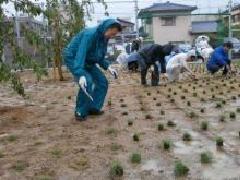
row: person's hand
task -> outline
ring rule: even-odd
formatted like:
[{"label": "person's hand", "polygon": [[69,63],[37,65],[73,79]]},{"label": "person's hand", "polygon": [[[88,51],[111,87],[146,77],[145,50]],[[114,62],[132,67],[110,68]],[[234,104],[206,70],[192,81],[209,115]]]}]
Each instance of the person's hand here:
[{"label": "person's hand", "polygon": [[108,70],[111,74],[112,75],[115,77],[116,80],[118,77],[118,73],[115,69],[110,66],[109,66]]},{"label": "person's hand", "polygon": [[79,80],[79,84],[82,89],[85,90],[86,90],[87,86],[86,76],[85,78],[85,76],[81,76]]},{"label": "person's hand", "polygon": [[166,73],[164,73],[165,74],[162,74],[161,78],[163,79],[161,80],[167,81],[168,79],[168,77]]}]

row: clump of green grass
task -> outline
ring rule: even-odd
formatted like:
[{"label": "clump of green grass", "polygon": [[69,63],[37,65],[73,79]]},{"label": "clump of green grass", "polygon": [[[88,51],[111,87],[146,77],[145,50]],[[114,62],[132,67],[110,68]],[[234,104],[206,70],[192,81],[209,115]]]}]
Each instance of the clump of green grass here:
[{"label": "clump of green grass", "polygon": [[133,153],[130,157],[131,162],[134,164],[140,164],[141,162],[141,154],[137,153]]},{"label": "clump of green grass", "polygon": [[128,106],[125,104],[121,104],[122,109],[123,108]]},{"label": "clump of green grass", "polygon": [[176,127],[176,123],[173,121],[169,120],[167,123],[167,126],[170,127]]},{"label": "clump of green grass", "polygon": [[203,121],[202,123],[201,121],[201,130],[205,131],[208,130],[208,122],[207,121]]},{"label": "clump of green grass", "polygon": [[136,133],[134,134],[133,135],[133,141],[138,142],[140,140],[139,136],[140,135]]},{"label": "clump of green grass", "polygon": [[192,119],[197,117],[197,114],[195,112],[191,111],[189,114],[189,117],[192,118]]},{"label": "clump of green grass", "polygon": [[114,143],[112,143],[110,147],[112,152],[113,150],[115,152],[122,148],[122,146],[118,144]]},{"label": "clump of green grass", "polygon": [[240,113],[240,107],[237,107],[236,112],[239,113]]},{"label": "clump of green grass", "polygon": [[221,115],[219,118],[220,123],[221,122],[225,122],[225,118],[226,120],[225,115]]},{"label": "clump of green grass", "polygon": [[157,127],[158,127],[158,131],[163,131],[164,129],[164,124],[160,123],[159,123]]},{"label": "clump of green grass", "polygon": [[132,126],[133,125],[133,121],[132,120],[128,120],[128,126]]},{"label": "clump of green grass", "polygon": [[222,108],[222,104],[221,103],[217,103],[216,106],[216,108]]},{"label": "clump of green grass", "polygon": [[110,168],[109,174],[112,179],[119,177],[122,177],[124,172],[123,173],[123,168],[121,164],[117,161],[113,161]]},{"label": "clump of green grass", "polygon": [[14,142],[19,138],[15,135],[11,135],[7,137],[7,141],[12,142]]},{"label": "clump of green grass", "polygon": [[171,142],[168,140],[163,140],[162,145],[164,150],[169,150],[171,146]]},{"label": "clump of green grass", "polygon": [[106,132],[107,135],[116,136],[117,136],[118,131],[116,130],[118,129],[112,128],[107,128],[105,132]]},{"label": "clump of green grass", "polygon": [[123,112],[122,113],[123,116],[128,116],[128,112],[125,111]]},{"label": "clump of green grass", "polygon": [[20,160],[18,160],[12,167],[15,171],[20,172],[24,171],[28,166],[27,162]]},{"label": "clump of green grass", "polygon": [[154,118],[150,115],[148,113],[145,117],[145,119],[152,119]]},{"label": "clump of green grass", "polygon": [[56,149],[51,150],[50,152],[52,156],[56,158],[60,158],[62,155],[62,151],[61,150],[56,148]]},{"label": "clump of green grass", "polygon": [[175,99],[173,98],[171,98],[170,101],[170,103],[175,103]]},{"label": "clump of green grass", "polygon": [[175,176],[179,177],[188,175],[189,169],[189,168],[180,161],[177,161],[175,164],[175,169],[174,170]]},{"label": "clump of green grass", "polygon": [[212,163],[213,157],[213,156],[211,152],[204,152],[200,154],[201,163],[203,164],[207,164]]},{"label": "clump of green grass", "polygon": [[216,140],[216,144],[218,147],[222,147],[224,145],[224,141],[222,137],[217,137]]},{"label": "clump of green grass", "polygon": [[182,137],[182,140],[185,141],[191,141],[192,140],[192,136],[188,133],[184,133]]},{"label": "clump of green grass", "polygon": [[197,97],[198,95],[195,91],[193,94],[193,97]]},{"label": "clump of green grass", "polygon": [[187,97],[182,95],[181,98],[182,100],[187,99],[185,98]]},{"label": "clump of green grass", "polygon": [[232,119],[236,119],[236,113],[234,112],[230,112],[229,114],[229,118]]},{"label": "clump of green grass", "polygon": [[161,115],[165,115],[165,111],[163,110],[161,110]]}]

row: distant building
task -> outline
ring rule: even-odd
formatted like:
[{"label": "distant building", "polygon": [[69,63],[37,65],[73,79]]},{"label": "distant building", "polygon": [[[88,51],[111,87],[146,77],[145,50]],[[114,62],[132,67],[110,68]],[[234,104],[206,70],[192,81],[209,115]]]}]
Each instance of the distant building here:
[{"label": "distant building", "polygon": [[139,14],[139,18],[141,19],[143,24],[144,32],[147,33],[150,38],[154,40],[155,43],[164,44],[169,43],[173,43],[177,44],[182,43],[188,43],[192,42],[191,29],[192,29],[191,12],[197,9],[197,6],[192,6],[174,3],[167,2],[165,3],[155,3],[148,8],[142,9]]},{"label": "distant building", "polygon": [[231,16],[231,21],[232,19],[233,26],[240,25],[240,4],[236,5],[233,9],[232,7]]}]

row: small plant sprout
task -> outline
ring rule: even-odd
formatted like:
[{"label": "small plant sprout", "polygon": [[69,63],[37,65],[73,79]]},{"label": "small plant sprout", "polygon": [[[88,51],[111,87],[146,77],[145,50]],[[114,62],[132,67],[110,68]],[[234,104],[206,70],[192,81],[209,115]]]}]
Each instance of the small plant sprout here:
[{"label": "small plant sprout", "polygon": [[188,93],[188,89],[183,89],[183,93]]},{"label": "small plant sprout", "polygon": [[133,121],[132,120],[128,120],[128,126],[132,126],[133,125]]},{"label": "small plant sprout", "polygon": [[161,115],[165,115],[165,111],[163,110],[161,110]]},{"label": "small plant sprout", "polygon": [[204,152],[200,154],[201,163],[204,164],[208,164],[212,163],[213,157],[212,153],[210,152]]},{"label": "small plant sprout", "polygon": [[121,165],[118,161],[113,161],[110,169],[109,174],[112,179],[119,177],[122,177],[123,175],[123,167]]},{"label": "small plant sprout", "polygon": [[182,89],[182,86],[180,85],[177,87],[180,89]]},{"label": "small plant sprout", "polygon": [[175,95],[177,95],[177,92],[172,93]]},{"label": "small plant sprout", "polygon": [[193,94],[193,97],[197,97],[198,95],[195,91]]},{"label": "small plant sprout", "polygon": [[205,112],[205,109],[203,108],[201,108],[200,112],[203,113]]},{"label": "small plant sprout", "polygon": [[203,91],[203,94],[206,94],[206,91]]},{"label": "small plant sprout", "polygon": [[171,103],[175,103],[175,99],[173,98],[171,98],[170,101]]},{"label": "small plant sprout", "polygon": [[126,112],[122,112],[123,117],[124,116],[128,116],[128,112],[124,111]]},{"label": "small plant sprout", "polygon": [[217,103],[216,106],[216,108],[222,108],[222,104],[221,103]]},{"label": "small plant sprout", "polygon": [[155,97],[152,99],[155,101],[158,99]]},{"label": "small plant sprout", "polygon": [[205,131],[208,130],[208,122],[207,121],[203,121],[202,123],[201,121],[201,130]]},{"label": "small plant sprout", "polygon": [[203,98],[199,99],[203,102],[206,100]]},{"label": "small plant sprout", "polygon": [[187,101],[187,105],[190,106],[191,106],[191,102],[189,101]]},{"label": "small plant sprout", "polygon": [[216,140],[216,144],[218,147],[222,147],[224,145],[224,141],[222,137],[217,137]]},{"label": "small plant sprout", "polygon": [[162,145],[164,150],[169,150],[171,146],[171,142],[168,140],[163,140]]},{"label": "small plant sprout", "polygon": [[108,101],[108,106],[111,106],[112,104],[112,102],[110,98]]},{"label": "small plant sprout", "polygon": [[167,123],[168,127],[175,127],[176,125],[177,124],[173,121],[169,120]]},{"label": "small plant sprout", "polygon": [[171,95],[168,95],[167,98],[171,98]]},{"label": "small plant sprout", "polygon": [[160,91],[158,89],[157,94],[160,94]]},{"label": "small plant sprout", "polygon": [[173,90],[170,88],[169,87],[168,92],[171,92]]},{"label": "small plant sprout", "polygon": [[133,141],[138,142],[140,140],[139,136],[140,135],[136,133],[134,134],[133,135]]},{"label": "small plant sprout", "polygon": [[122,109],[123,108],[128,106],[125,104],[121,104]]},{"label": "small plant sprout", "polygon": [[215,89],[211,88],[211,92],[214,92],[214,90]]},{"label": "small plant sprout", "polygon": [[212,95],[212,99],[215,99],[215,95]]},{"label": "small plant sprout", "polygon": [[221,115],[219,118],[220,123],[221,122],[225,122],[225,115]]},{"label": "small plant sprout", "polygon": [[188,133],[184,133],[182,137],[182,140],[185,141],[191,141],[192,139],[191,135]]},{"label": "small plant sprout", "polygon": [[118,101],[123,102],[124,100],[122,98]]},{"label": "small plant sprout", "polygon": [[229,118],[232,119],[236,119],[236,113],[234,112],[230,112],[229,114]]},{"label": "small plant sprout", "polygon": [[240,107],[237,107],[236,112],[239,113],[240,113]]},{"label": "small plant sprout", "polygon": [[159,123],[157,127],[158,127],[158,131],[163,131],[164,129],[164,124],[160,123]]},{"label": "small plant sprout", "polygon": [[181,96],[182,101],[183,100],[187,98],[185,96]]},{"label": "small plant sprout", "polygon": [[226,100],[222,100],[222,104],[225,105],[226,104]]},{"label": "small plant sprout", "polygon": [[179,177],[188,175],[189,169],[189,168],[180,161],[178,161],[175,163],[175,167],[174,172],[176,177]]},{"label": "small plant sprout", "polygon": [[147,96],[151,96],[151,93],[149,92],[147,92]]},{"label": "small plant sprout", "polygon": [[141,154],[137,153],[133,153],[130,157],[131,162],[134,164],[140,164],[141,162]]},{"label": "small plant sprout", "polygon": [[157,107],[161,106],[161,103],[157,103],[156,106],[159,106]]},{"label": "small plant sprout", "polygon": [[189,117],[192,119],[197,117],[196,113],[192,111],[189,113]]},{"label": "small plant sprout", "polygon": [[150,115],[148,113],[145,117],[145,119],[152,119],[154,118]]}]

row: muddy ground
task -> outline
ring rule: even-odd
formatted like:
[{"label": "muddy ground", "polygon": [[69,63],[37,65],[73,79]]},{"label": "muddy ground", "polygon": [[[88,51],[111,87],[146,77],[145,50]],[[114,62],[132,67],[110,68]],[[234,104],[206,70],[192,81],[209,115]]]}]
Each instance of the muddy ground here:
[{"label": "muddy ground", "polygon": [[[240,82],[239,75],[227,80],[216,76],[210,79],[208,75],[201,75],[198,81],[186,81],[179,83],[163,85],[156,87],[143,87],[139,85],[139,77],[135,74],[122,74],[116,82],[110,77],[110,88],[104,108],[105,114],[100,117],[89,117],[87,121],[79,123],[74,121],[73,112],[75,104],[75,97],[78,87],[70,80],[62,82],[56,82],[46,79],[36,84],[32,74],[26,73],[23,77],[27,98],[20,97],[13,92],[5,84],[0,87],[0,180],[23,180],[27,179],[34,180],[105,180],[110,179],[109,174],[111,163],[117,160],[122,166],[124,171],[122,179],[131,180],[162,180],[175,179],[174,167],[176,161],[181,160],[190,170],[187,176],[180,179],[208,179],[212,180],[231,179],[240,179],[240,113],[236,111],[240,104]],[[213,155],[212,163],[205,165],[200,162],[200,153],[210,151]],[[142,159],[140,164],[132,164],[130,160],[131,153],[140,153]],[[221,149],[216,147],[216,136],[224,137],[224,145]],[[171,145],[168,151],[164,150],[162,146],[162,140],[169,140]],[[192,136],[192,141],[184,142],[181,135],[187,132]],[[205,131],[201,129],[201,124],[204,120],[208,123],[208,129]],[[132,137],[134,133],[139,134],[140,142],[134,142]],[[176,123],[176,127],[170,127],[166,124],[169,120]],[[158,123],[164,124],[164,131],[158,131]],[[229,118],[230,111],[236,113],[236,118]],[[222,123],[219,119],[224,115],[225,119]],[[129,121],[133,122],[132,126],[127,125]],[[217,104],[221,104],[221,107],[216,108]]]}]

